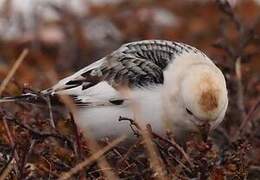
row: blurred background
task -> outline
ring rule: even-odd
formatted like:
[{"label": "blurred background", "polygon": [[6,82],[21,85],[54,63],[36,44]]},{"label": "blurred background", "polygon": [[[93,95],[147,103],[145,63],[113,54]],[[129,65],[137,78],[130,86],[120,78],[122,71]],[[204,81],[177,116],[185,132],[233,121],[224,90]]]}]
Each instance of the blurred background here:
[{"label": "blurred background", "polygon": [[[122,43],[146,39],[161,39],[184,42],[200,49],[212,59],[223,71],[227,80],[230,99],[227,115],[222,125],[215,133],[216,139],[223,144],[223,134],[228,139],[235,136],[249,140],[253,150],[248,154],[247,159],[260,174],[260,112],[259,108],[260,82],[260,0],[228,0],[234,15],[228,8],[210,0],[162,0],[158,1],[154,0],[0,0],[0,80],[4,79],[17,58],[24,48],[28,48],[29,54],[21,65],[6,89],[3,95],[19,95],[24,88],[30,88],[37,90],[48,88],[60,79],[101,58],[119,47]],[[242,74],[239,80],[238,73]],[[242,127],[243,132],[239,133]]]},{"label": "blurred background", "polygon": [[[22,84],[24,83],[29,84],[33,87],[41,89],[50,85],[46,82],[46,78],[43,71],[48,74],[37,62],[51,64],[53,70],[61,77],[75,71],[100,58],[116,49],[123,43],[145,39],[164,39],[184,42],[192,45],[202,50],[211,57],[218,63],[225,61],[219,51],[211,46],[220,38],[220,23],[221,13],[218,9],[214,1],[202,0],[171,1],[165,0],[158,1],[150,0],[70,0],[0,0],[0,7],[0,75],[4,76],[9,66],[25,46],[30,49],[30,56],[23,64],[23,68],[20,68],[17,81]],[[241,15],[242,20],[249,26],[259,17],[259,10],[260,2],[257,0],[230,0],[230,4],[236,9],[237,13]],[[236,32],[231,28],[226,29],[229,33],[230,38],[236,39]],[[259,70],[259,64],[255,57],[252,68],[255,72]]]}]

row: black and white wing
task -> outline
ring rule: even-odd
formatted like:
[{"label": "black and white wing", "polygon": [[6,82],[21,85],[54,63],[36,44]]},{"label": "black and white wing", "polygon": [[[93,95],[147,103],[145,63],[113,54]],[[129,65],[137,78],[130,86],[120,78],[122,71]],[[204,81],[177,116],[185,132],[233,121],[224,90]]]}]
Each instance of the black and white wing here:
[{"label": "black and white wing", "polygon": [[[71,95],[76,95],[76,102],[82,103],[84,97],[89,97],[83,102],[86,104],[94,99],[101,99],[99,98],[91,97],[88,93],[90,89],[94,89],[104,82],[113,88],[114,90],[121,86],[126,86],[130,88],[144,88],[156,85],[163,84],[164,80],[163,72],[169,63],[174,60],[175,57],[183,53],[192,51],[195,53],[201,53],[198,50],[186,44],[161,40],[145,40],[143,41],[134,42],[122,45],[119,49],[98,61],[84,68],[72,75],[60,81],[51,88],[43,91],[44,94],[53,94],[66,92]],[[111,98],[115,100],[114,102],[121,102],[118,94],[114,92]],[[73,89],[77,89],[77,91],[73,91]],[[110,101],[109,97],[106,98]],[[100,101],[101,105],[103,100]]]}]

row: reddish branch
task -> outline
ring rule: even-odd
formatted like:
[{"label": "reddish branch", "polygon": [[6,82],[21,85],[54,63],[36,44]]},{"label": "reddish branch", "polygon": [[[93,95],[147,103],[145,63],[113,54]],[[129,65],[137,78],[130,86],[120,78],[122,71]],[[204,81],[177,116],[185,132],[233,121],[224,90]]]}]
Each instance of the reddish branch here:
[{"label": "reddish branch", "polygon": [[[183,156],[186,161],[187,161],[191,168],[194,166],[194,165],[191,160],[187,153],[185,152],[181,146],[176,143],[174,139],[170,140],[167,139],[153,132],[152,129],[151,125],[148,124],[147,127],[148,131],[152,136],[152,137],[160,140],[165,142],[171,146],[172,146],[178,150]],[[121,117],[120,117],[119,121],[126,120],[130,122],[130,127],[131,125],[136,127],[137,128],[138,131],[136,131],[135,129],[134,133],[138,135],[140,135],[139,130],[140,132],[140,129],[136,122],[132,119]],[[132,126],[131,128],[133,129]]]}]

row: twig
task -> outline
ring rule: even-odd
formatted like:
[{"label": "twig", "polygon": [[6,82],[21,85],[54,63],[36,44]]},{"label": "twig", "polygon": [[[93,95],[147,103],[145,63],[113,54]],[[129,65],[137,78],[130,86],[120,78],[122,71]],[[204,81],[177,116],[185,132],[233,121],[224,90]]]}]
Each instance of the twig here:
[{"label": "twig", "polygon": [[164,169],[166,169],[164,164],[161,163],[161,159],[159,158],[158,153],[153,143],[151,136],[149,132],[147,133],[145,129],[142,129],[141,132],[142,132],[142,136],[144,139],[146,149],[147,149],[150,160],[150,161],[152,168],[157,175],[156,179],[163,179],[161,180],[169,179],[165,176]]},{"label": "twig", "polygon": [[74,131],[76,140],[75,147],[76,147],[75,152],[76,156],[77,154],[78,160],[81,160],[82,156],[81,153],[82,149],[81,151],[80,136],[79,131],[74,119],[73,115],[70,111],[70,119],[72,120],[73,126]]},{"label": "twig", "polygon": [[115,169],[111,168],[106,168],[104,169],[98,169],[88,172],[88,174],[92,174],[98,172],[100,172],[108,170],[110,171]]},{"label": "twig", "polygon": [[112,148],[121,142],[125,139],[125,136],[123,136],[113,141],[108,145],[106,146],[102,149],[97,152],[89,157],[89,158],[78,164],[69,171],[61,175],[58,180],[62,180],[69,179],[70,177],[78,172],[98,159]]},{"label": "twig", "polygon": [[52,107],[50,97],[51,96],[47,96],[46,99],[49,111],[50,118],[50,122],[51,126],[55,129],[56,127],[53,116]]},{"label": "twig", "polygon": [[182,167],[188,172],[192,173],[192,170],[188,167],[180,160],[178,160],[175,156],[175,155],[170,152],[169,151],[169,155]]},{"label": "twig", "polygon": [[8,176],[13,169],[13,167],[15,163],[15,161],[16,161],[14,157],[12,157],[9,161],[6,166],[2,171],[0,176],[0,180],[4,180],[7,179]]},{"label": "twig", "polygon": [[26,149],[23,155],[23,159],[20,166],[20,178],[24,178],[24,168],[26,164],[28,161],[29,156],[30,156],[33,149],[35,145],[36,141],[36,139],[32,139],[30,143],[30,145],[27,152],[26,153]]},{"label": "twig", "polygon": [[127,173],[126,171],[130,168],[136,165],[136,163],[134,162],[128,165],[128,166],[118,172],[120,173],[118,174]]},{"label": "twig", "polygon": [[9,72],[6,77],[1,84],[0,89],[0,97],[2,93],[13,76],[20,65],[24,59],[27,55],[28,53],[28,49],[24,49],[23,51],[18,58],[15,63],[12,67],[10,71]]},{"label": "twig", "polygon": [[242,80],[241,65],[241,57],[238,57],[236,60],[235,65],[235,69],[237,80],[237,87],[238,85],[237,94],[237,99],[238,97],[237,101],[238,109],[240,110],[242,117],[242,119],[245,119],[246,115],[244,103],[244,95],[243,91],[244,91]]},{"label": "twig", "polygon": [[152,135],[156,138],[158,138],[158,139],[163,141],[174,147],[182,154],[184,158],[189,164],[192,169],[194,166],[194,165],[191,160],[187,153],[185,152],[181,146],[177,144],[173,138],[171,138],[171,140],[166,139],[157,134],[153,132],[152,131]]},{"label": "twig", "polygon": [[169,172],[168,168],[170,165],[165,157],[163,153],[165,153],[166,152],[162,146],[156,141],[154,141],[154,142],[158,149],[159,154],[161,158],[166,166],[165,167],[167,171],[168,172]]},{"label": "twig", "polygon": [[[9,128],[7,121],[6,122],[5,118],[3,118],[4,126],[5,129],[7,134],[8,139],[13,149],[15,147],[15,143],[13,139],[13,136]],[[19,157],[17,152],[18,151],[14,150],[14,156],[16,161],[18,162],[19,161]]]},{"label": "twig", "polygon": [[[165,149],[158,144],[160,143],[156,143],[157,145],[160,149],[161,150],[165,153],[170,155],[176,162],[188,172],[192,173],[192,170],[188,167],[182,162],[175,157],[175,155],[170,152],[167,152],[169,151]],[[167,159],[163,158],[164,161],[167,162],[167,166],[171,165],[169,163],[168,165]]]},{"label": "twig", "polygon": [[10,173],[13,169],[17,172],[18,172],[18,168],[15,166],[13,165],[18,161],[15,158],[15,154],[16,150],[15,152],[16,148],[14,146],[11,152],[10,157],[8,161],[5,166],[1,169],[0,176],[0,180],[2,180],[6,179],[6,178]]},{"label": "twig", "polygon": [[231,6],[227,0],[216,0],[216,2],[220,10],[225,14],[231,19],[231,22],[233,22],[238,30],[241,30],[242,28],[240,19],[234,12]]},{"label": "twig", "polygon": [[[77,142],[73,143],[74,151],[76,155],[78,161],[79,163],[82,159],[82,151],[80,139],[80,133],[75,121],[73,114],[70,111],[70,119],[72,122],[74,133],[74,134],[76,141]],[[84,179],[86,179],[85,174],[86,173],[82,170],[80,173],[79,177],[83,180]]]},{"label": "twig", "polygon": [[[119,122],[122,121],[129,121],[130,123],[130,127],[132,130],[135,136],[139,137],[140,136],[140,132],[139,132],[141,128],[140,127],[133,119],[128,118],[120,116],[118,120]],[[136,128],[137,129],[134,128],[135,126]]]},{"label": "twig", "polygon": [[[188,155],[183,149],[183,148],[178,145],[173,139],[170,141],[153,132],[151,127],[148,123],[147,128],[149,132],[154,138],[158,138],[158,139],[163,141],[169,144],[174,147],[182,154],[184,158],[189,164],[192,169],[194,166],[194,165]],[[120,116],[119,121],[125,120],[129,121],[132,126],[131,126],[130,126],[136,135],[137,133],[138,137],[140,135],[139,130],[140,132],[140,127],[133,119],[122,117],[121,118]],[[131,127],[133,126],[137,126],[136,127],[138,131],[135,130]],[[128,153],[130,153],[130,150],[129,152],[128,151],[124,157],[124,159],[127,157]],[[185,167],[183,168],[188,169],[185,165],[184,165]],[[121,159],[120,162],[122,162]]]},{"label": "twig", "polygon": [[[95,153],[96,152],[100,149],[100,148],[96,141],[92,139],[88,139],[88,146],[91,152]],[[104,175],[106,179],[112,180],[117,179],[119,179],[116,174],[113,171],[107,170],[103,172]],[[102,169],[108,168],[111,167],[105,158],[100,158],[98,159],[97,160],[98,166]]]},{"label": "twig", "polygon": [[249,112],[244,119],[241,124],[238,131],[237,132],[237,133],[234,138],[234,140],[237,140],[240,136],[244,132],[246,128],[245,128],[248,123],[249,123],[252,118],[253,115],[257,109],[260,105],[260,98],[258,98],[256,102],[252,107]]},{"label": "twig", "polygon": [[255,165],[251,165],[249,168],[252,170],[255,170],[260,172],[260,166]]},{"label": "twig", "polygon": [[[51,175],[55,177],[56,178],[60,177],[59,176],[56,172],[50,171],[50,169],[48,169],[44,166],[40,164],[36,165],[37,168],[42,170],[50,174],[48,175],[50,176]],[[49,178],[49,179],[50,179],[51,178]]]},{"label": "twig", "polygon": [[150,129],[150,132],[154,138],[158,138],[158,139],[163,141],[169,144],[174,147],[182,154],[184,158],[189,164],[192,169],[194,166],[194,165],[191,160],[187,153],[185,152],[181,146],[177,144],[173,138],[171,138],[171,141],[166,139],[159,135],[153,132],[150,126],[148,126],[149,128],[147,129]]},{"label": "twig", "polygon": [[[153,169],[156,174],[158,174],[158,179],[167,179],[163,172],[164,166],[161,162],[158,155],[159,152],[156,149],[153,141],[151,135],[152,130],[150,125],[147,125],[146,128],[145,128],[141,126],[143,124],[139,123],[139,124],[134,120],[129,118],[121,117],[120,115],[119,120],[119,121],[126,120],[130,122],[130,126],[136,136],[137,135],[139,138],[140,134],[143,139],[145,144],[145,147],[147,151],[150,158],[150,162]],[[136,131],[134,128],[135,126],[137,129]]]},{"label": "twig", "polygon": [[137,141],[132,145],[131,146],[121,159],[118,161],[118,165],[119,165],[126,160],[128,156],[132,153],[133,149],[137,148],[141,143],[142,141],[142,139],[137,139]]},{"label": "twig", "polygon": [[36,164],[36,168],[37,166],[40,170],[42,168],[43,169],[45,169],[43,170],[49,173],[49,177],[48,177],[49,179],[50,175],[54,175],[56,178],[60,175],[56,174],[53,170],[52,172],[52,165],[46,157],[42,156],[43,157],[39,157],[46,162],[48,164],[49,168],[47,168],[44,166],[40,164],[38,166]]}]

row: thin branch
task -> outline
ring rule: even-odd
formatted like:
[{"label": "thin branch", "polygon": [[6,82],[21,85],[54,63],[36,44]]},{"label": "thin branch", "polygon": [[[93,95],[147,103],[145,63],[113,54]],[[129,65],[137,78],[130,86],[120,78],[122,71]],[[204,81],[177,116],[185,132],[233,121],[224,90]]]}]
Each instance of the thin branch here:
[{"label": "thin branch", "polygon": [[133,132],[135,136],[140,137],[140,135],[141,135],[139,131],[141,130],[140,126],[132,119],[120,116],[118,120],[119,122],[122,121],[129,121],[130,123],[130,127]]},{"label": "thin branch", "polygon": [[13,65],[11,69],[4,80],[3,81],[0,86],[0,95],[1,97],[2,93],[13,76],[20,65],[27,55],[29,51],[27,50],[29,49],[24,49],[16,61],[14,65]]},{"label": "thin branch", "polygon": [[243,134],[246,128],[245,128],[250,121],[251,121],[254,114],[260,105],[260,98],[258,98],[256,102],[252,107],[249,112],[244,119],[241,124],[236,134],[233,139],[236,140],[242,135],[240,134]]},{"label": "thin branch", "polygon": [[15,163],[15,161],[16,161],[14,157],[12,157],[8,162],[6,166],[2,171],[0,176],[0,180],[4,180],[7,179],[8,175],[10,174],[13,169],[13,167]]},{"label": "thin branch", "polygon": [[119,164],[117,166],[121,164],[122,162],[126,161],[127,157],[129,157],[129,156],[135,148],[136,148],[141,144],[142,140],[143,139],[137,139],[137,141],[132,145],[131,146],[121,159],[119,160],[117,164]]},{"label": "thin branch", "polygon": [[243,94],[244,89],[242,81],[241,64],[241,57],[238,57],[236,60],[235,65],[235,69],[237,81],[237,87],[238,85],[237,94],[237,105],[239,110],[240,110],[242,117],[242,119],[245,119],[246,115],[245,107],[244,102],[244,92]]},{"label": "thin branch", "polygon": [[23,159],[20,166],[20,178],[24,178],[24,168],[28,161],[29,156],[30,156],[33,149],[36,143],[36,139],[32,139],[30,142],[30,144],[29,148],[24,148],[29,150],[25,150],[24,154],[23,155]]},{"label": "thin branch", "polygon": [[76,140],[76,143],[74,143],[75,145],[75,153],[77,156],[79,161],[80,159],[81,161],[82,156],[81,153],[82,153],[80,141],[80,136],[78,128],[76,124],[72,113],[70,111],[70,119],[72,120],[74,132]]},{"label": "thin branch", "polygon": [[[171,138],[171,141],[167,139],[166,139],[159,135],[153,132],[150,125],[147,125],[147,128],[152,136],[154,137],[152,138],[156,138],[167,143],[168,144],[176,148],[183,156],[185,160],[189,163],[190,167],[194,167],[194,165],[191,160],[187,153],[185,152],[181,146],[177,144],[173,138]],[[132,119],[123,117],[121,117],[120,116],[119,121],[125,120],[129,121],[131,125],[136,126],[137,129],[140,130],[140,128],[136,122]],[[137,133],[139,136],[139,132],[135,131],[134,133]]]},{"label": "thin branch", "polygon": [[238,30],[241,31],[243,28],[241,24],[241,20],[240,19],[234,12],[231,6],[227,0],[216,0],[216,2],[220,10],[231,19],[231,22],[233,22]]},{"label": "thin branch", "polygon": [[187,161],[191,168],[195,167],[194,166],[194,165],[191,160],[191,158],[189,156],[180,145],[176,143],[176,142],[172,137],[171,140],[169,140],[165,138],[164,138],[157,134],[153,132],[152,133],[153,137],[158,138],[158,139],[167,143],[177,149],[183,156],[186,161]]},{"label": "thin branch", "polygon": [[51,126],[55,129],[56,127],[55,122],[53,116],[52,107],[51,103],[50,96],[47,96],[46,99],[49,111],[50,118],[50,122]]}]

